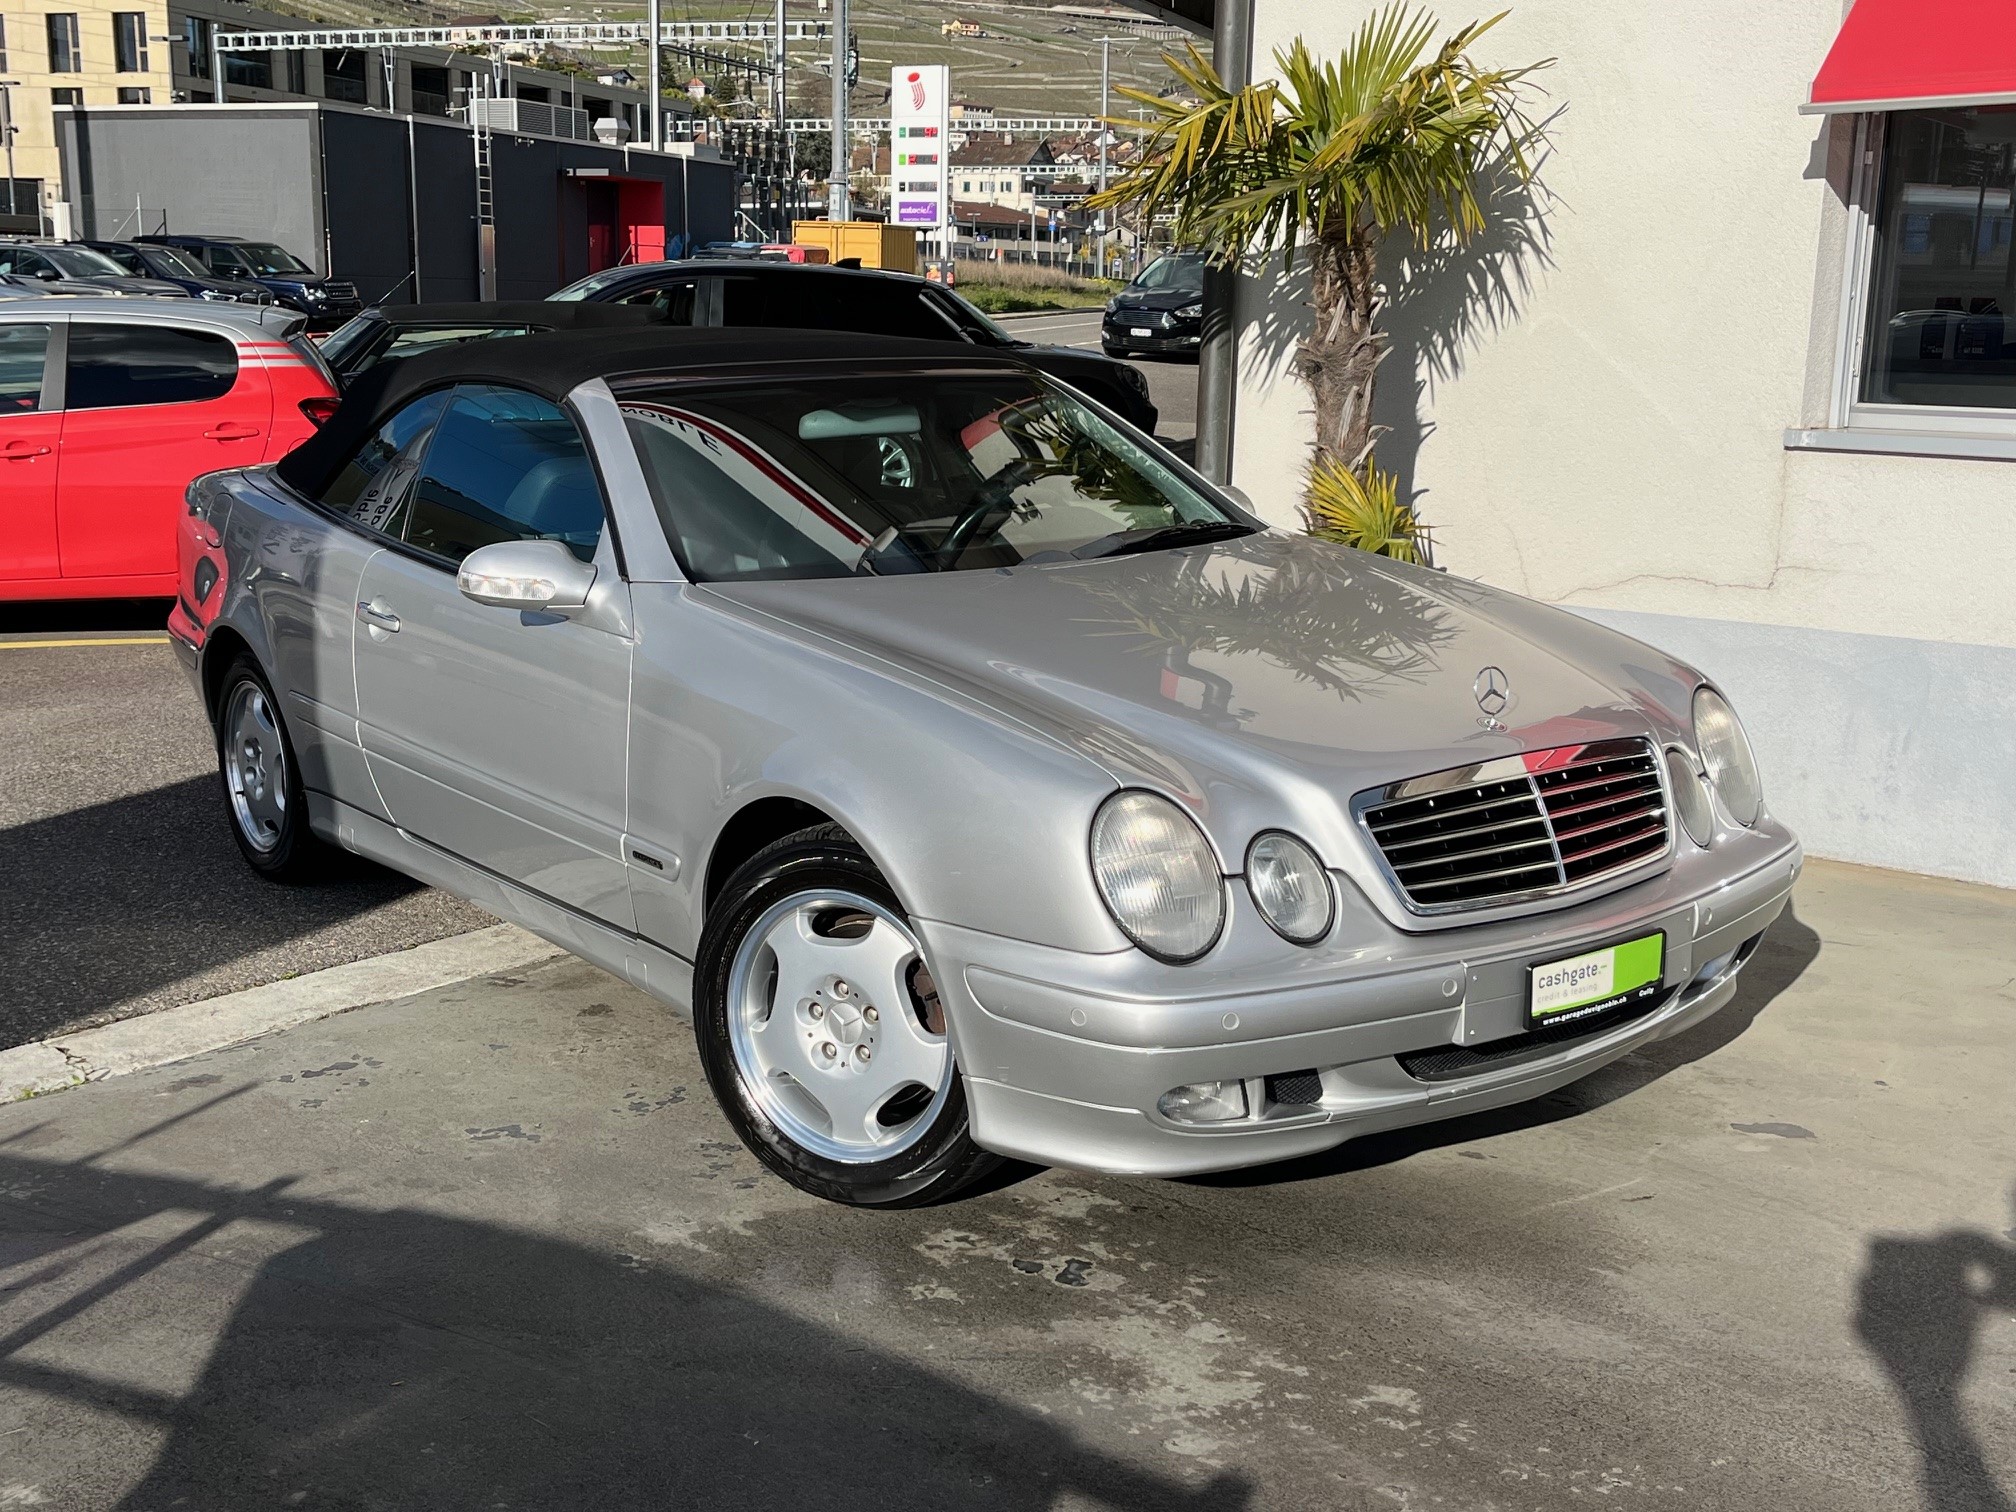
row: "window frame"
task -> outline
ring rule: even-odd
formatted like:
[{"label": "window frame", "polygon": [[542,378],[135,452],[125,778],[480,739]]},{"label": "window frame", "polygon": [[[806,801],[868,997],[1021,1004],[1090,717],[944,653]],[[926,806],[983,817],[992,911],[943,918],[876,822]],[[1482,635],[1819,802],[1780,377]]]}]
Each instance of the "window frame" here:
[{"label": "window frame", "polygon": [[[81,21],[79,12],[44,12],[45,26],[45,39],[48,45],[48,72],[52,74],[73,74],[82,72]],[[67,24],[68,37],[64,39],[63,48],[68,64],[58,64],[58,30],[62,24]]]},{"label": "window frame", "polygon": [[151,57],[149,43],[148,13],[144,11],[114,11],[112,15],[114,42],[114,72],[127,74],[151,72]]},{"label": "window frame", "polygon": [[[137,319],[114,314],[90,314],[66,318],[60,394],[66,412],[81,415],[139,411],[156,411],[227,402],[250,374],[260,371],[234,337],[213,327],[162,320]],[[197,398],[149,401],[116,405],[94,405],[78,409],[69,404],[68,383],[73,331],[79,330],[139,328],[202,336],[224,342],[232,357],[233,367],[230,383],[218,394]]]},{"label": "window frame", "polygon": [[1861,398],[1866,376],[1870,311],[1875,289],[1878,224],[1882,205],[1884,157],[1892,112],[1859,112],[1855,117],[1840,314],[1835,345],[1835,377],[1827,419],[1830,430],[1860,434],[1869,443],[1859,450],[1912,451],[1911,436],[1991,443],[2016,458],[2016,397],[2005,407],[1940,406],[1872,403]]},{"label": "window frame", "polygon": [[322,498],[305,495],[290,487],[288,492],[305,503],[320,517],[346,529],[369,542],[446,573],[452,579],[459,573],[460,563],[408,541],[404,535],[410,514],[411,496],[424,476],[440,427],[463,390],[477,388],[508,388],[555,406],[574,424],[595,477],[605,525],[591,563],[629,581],[611,488],[594,441],[594,430],[568,397],[555,402],[511,383],[450,379],[406,397],[399,407],[380,416],[369,436],[375,437],[393,415],[441,394],[446,399],[415,458],[407,500],[398,514],[400,534],[395,535],[369,527],[331,507]]},{"label": "window frame", "polygon": [[66,386],[69,316],[40,314],[34,318],[8,319],[0,322],[3,326],[28,325],[49,327],[49,334],[44,350],[44,365],[36,410],[0,411],[0,417],[61,413],[64,408]]}]

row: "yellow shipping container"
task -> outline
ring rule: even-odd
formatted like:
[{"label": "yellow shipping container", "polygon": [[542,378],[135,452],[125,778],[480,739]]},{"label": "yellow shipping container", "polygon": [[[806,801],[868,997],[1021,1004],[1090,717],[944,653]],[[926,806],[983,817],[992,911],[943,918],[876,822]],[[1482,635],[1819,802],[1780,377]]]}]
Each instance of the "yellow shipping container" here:
[{"label": "yellow shipping container", "polygon": [[859,258],[861,266],[913,274],[918,271],[917,236],[915,229],[878,222],[837,222],[822,220],[801,220],[793,223],[792,239],[796,245],[824,248],[833,264],[848,258]]}]

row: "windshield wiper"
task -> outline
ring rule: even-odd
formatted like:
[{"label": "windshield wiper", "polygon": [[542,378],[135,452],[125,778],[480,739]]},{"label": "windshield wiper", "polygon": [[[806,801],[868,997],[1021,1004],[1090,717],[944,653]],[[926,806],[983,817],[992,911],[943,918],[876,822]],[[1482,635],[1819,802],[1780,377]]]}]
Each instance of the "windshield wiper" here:
[{"label": "windshield wiper", "polygon": [[1191,545],[1246,536],[1255,532],[1252,526],[1233,520],[1183,522],[1118,532],[1087,543],[1073,550],[1071,556],[1081,559],[1112,557],[1180,545]]}]

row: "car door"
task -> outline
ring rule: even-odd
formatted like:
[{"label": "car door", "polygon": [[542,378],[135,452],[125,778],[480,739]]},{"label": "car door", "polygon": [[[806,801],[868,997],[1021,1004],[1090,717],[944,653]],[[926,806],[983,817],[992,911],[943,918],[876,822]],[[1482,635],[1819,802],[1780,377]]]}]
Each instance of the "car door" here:
[{"label": "car door", "polygon": [[171,582],[176,567],[174,529],[188,483],[202,473],[259,462],[271,420],[271,386],[258,362],[242,363],[235,341],[218,330],[78,315],[70,321],[65,369],[62,465],[57,514],[62,573],[66,579],[165,575]]},{"label": "car door", "polygon": [[60,365],[52,367],[52,353],[60,364],[60,323],[47,318],[0,320],[0,497],[6,500],[6,530],[0,538],[0,581],[53,580],[60,575],[57,529],[59,443],[62,420],[60,409]]},{"label": "car door", "polygon": [[448,397],[440,391],[414,400],[394,412],[310,501],[333,523],[268,532],[240,565],[256,578],[254,587],[269,634],[275,687],[284,704],[304,785],[382,819],[389,817],[366,764],[359,731],[354,641],[361,582],[367,561],[397,543],[422,453]]},{"label": "car door", "polygon": [[[631,648],[627,600],[596,474],[581,432],[568,413],[530,392],[488,385],[458,387],[433,433],[397,525],[401,546],[371,558],[358,591],[355,661],[362,740],[376,785],[395,823],[417,837],[568,906],[626,930],[635,927],[622,851],[627,803],[626,749]],[[570,616],[478,605],[457,590],[456,566],[475,547],[511,539],[556,539],[599,568],[588,611]]]}]

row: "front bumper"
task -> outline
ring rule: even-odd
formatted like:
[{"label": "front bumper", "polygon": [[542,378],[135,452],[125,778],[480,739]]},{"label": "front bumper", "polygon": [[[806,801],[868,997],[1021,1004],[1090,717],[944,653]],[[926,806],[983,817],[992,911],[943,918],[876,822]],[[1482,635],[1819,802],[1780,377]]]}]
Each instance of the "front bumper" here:
[{"label": "front bumper", "polygon": [[[1303,952],[1269,980],[1221,978],[1196,996],[1157,995],[1143,988],[1181,987],[1184,968],[1157,968],[1137,951],[1089,957],[920,919],[967,1082],[973,1137],[988,1150],[1035,1162],[1119,1173],[1176,1176],[1255,1165],[1322,1150],[1361,1135],[1446,1118],[1544,1095],[1651,1041],[1682,1032],[1727,1004],[1755,942],[1783,909],[1803,861],[1796,839],[1774,826],[1732,848],[1747,853],[1706,880],[1700,867],[1680,868],[1572,909],[1469,929],[1405,935],[1380,923],[1361,899],[1353,931],[1364,944]],[[1647,1013],[1578,1036],[1536,1044],[1524,1033],[1527,967],[1654,930],[1667,933],[1664,994]],[[1176,1124],[1156,1109],[1171,1088],[1213,1080],[1246,1083],[1248,1117],[1212,1125]],[[1320,1079],[1320,1098],[1287,1103],[1271,1100],[1269,1079],[1312,1072]],[[1416,1077],[1401,1058],[1455,1048],[1470,1069]]]},{"label": "front bumper", "polygon": [[[1124,317],[1108,315],[1102,321],[1101,339],[1104,347],[1146,354],[1195,354],[1201,346],[1201,322],[1188,322],[1166,327],[1151,319],[1145,327]],[[1134,330],[1148,328],[1152,334],[1145,336],[1134,335]]]}]

